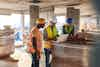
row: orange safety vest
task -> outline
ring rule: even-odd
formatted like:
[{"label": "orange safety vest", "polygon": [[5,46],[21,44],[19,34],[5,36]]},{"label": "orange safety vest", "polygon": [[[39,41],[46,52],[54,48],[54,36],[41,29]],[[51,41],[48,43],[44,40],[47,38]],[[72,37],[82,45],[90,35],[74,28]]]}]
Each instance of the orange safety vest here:
[{"label": "orange safety vest", "polygon": [[34,53],[35,51],[34,47],[32,47],[32,37],[36,37],[37,43],[37,48],[40,53],[42,46],[42,35],[38,28],[37,27],[33,27],[35,28],[32,28],[32,30],[30,34],[30,38],[29,36],[30,39],[28,44],[29,48],[29,52]]}]

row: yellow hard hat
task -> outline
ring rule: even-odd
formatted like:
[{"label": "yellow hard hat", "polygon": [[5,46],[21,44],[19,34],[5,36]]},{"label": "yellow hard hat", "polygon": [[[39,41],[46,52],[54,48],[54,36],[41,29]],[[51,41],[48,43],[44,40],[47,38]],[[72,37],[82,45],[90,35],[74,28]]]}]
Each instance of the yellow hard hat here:
[{"label": "yellow hard hat", "polygon": [[45,19],[44,18],[41,18],[37,19],[37,24],[45,24]]}]

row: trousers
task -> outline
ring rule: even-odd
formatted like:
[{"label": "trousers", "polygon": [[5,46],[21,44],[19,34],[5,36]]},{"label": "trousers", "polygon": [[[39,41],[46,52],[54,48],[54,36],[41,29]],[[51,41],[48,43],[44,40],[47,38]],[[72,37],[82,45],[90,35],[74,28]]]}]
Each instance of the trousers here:
[{"label": "trousers", "polygon": [[31,67],[39,67],[39,61],[36,51],[33,55],[32,53],[32,63]]},{"label": "trousers", "polygon": [[45,54],[45,60],[46,58],[45,64],[46,62],[46,67],[51,67],[51,63],[49,62],[50,58],[51,50],[52,49],[44,48]]}]

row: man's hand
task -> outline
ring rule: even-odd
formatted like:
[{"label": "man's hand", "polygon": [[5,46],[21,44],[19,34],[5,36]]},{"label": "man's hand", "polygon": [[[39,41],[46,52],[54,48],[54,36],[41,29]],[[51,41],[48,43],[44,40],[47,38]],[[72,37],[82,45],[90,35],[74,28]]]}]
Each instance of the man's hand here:
[{"label": "man's hand", "polygon": [[32,54],[35,53],[35,49],[32,47],[28,47],[28,52]]}]

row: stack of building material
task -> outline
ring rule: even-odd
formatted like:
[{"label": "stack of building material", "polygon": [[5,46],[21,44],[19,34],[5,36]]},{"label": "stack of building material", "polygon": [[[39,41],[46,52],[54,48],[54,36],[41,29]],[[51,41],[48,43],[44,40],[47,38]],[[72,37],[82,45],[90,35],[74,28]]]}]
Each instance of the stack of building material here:
[{"label": "stack of building material", "polygon": [[14,30],[9,27],[6,26],[5,29],[1,30],[0,31],[0,57],[1,57],[11,54],[14,50]]}]

